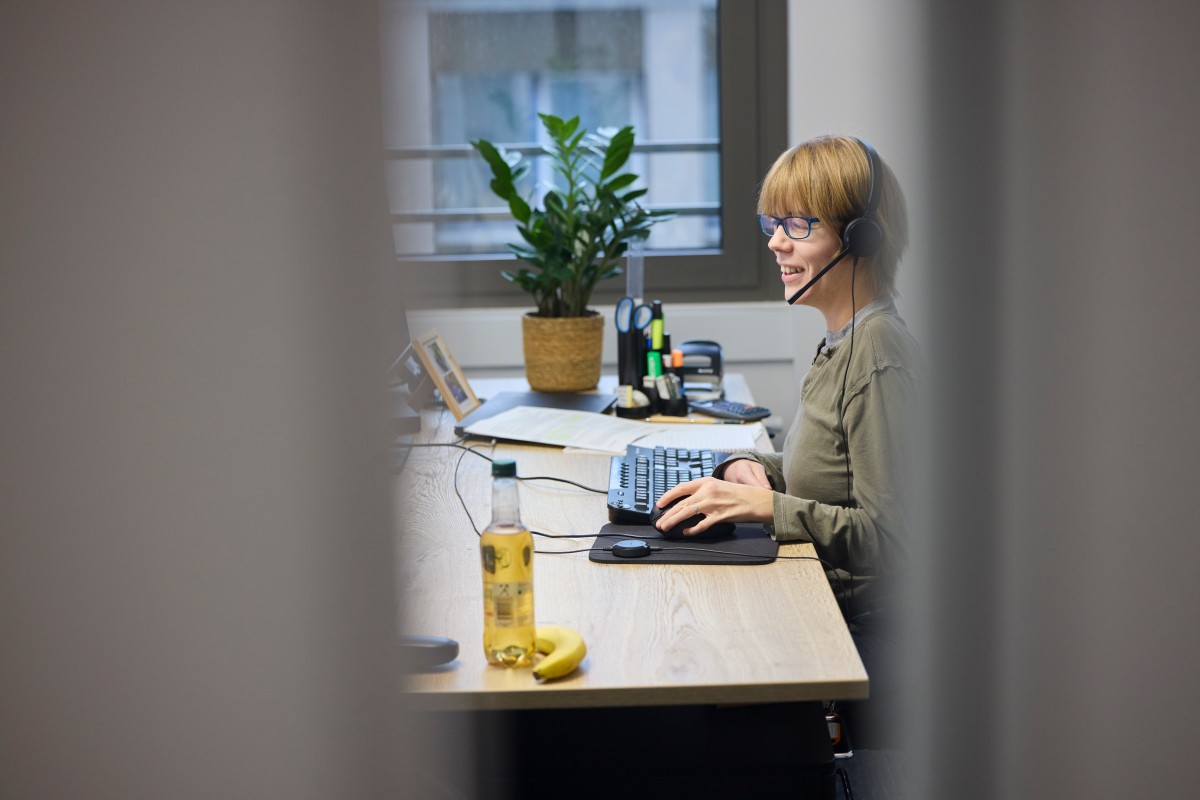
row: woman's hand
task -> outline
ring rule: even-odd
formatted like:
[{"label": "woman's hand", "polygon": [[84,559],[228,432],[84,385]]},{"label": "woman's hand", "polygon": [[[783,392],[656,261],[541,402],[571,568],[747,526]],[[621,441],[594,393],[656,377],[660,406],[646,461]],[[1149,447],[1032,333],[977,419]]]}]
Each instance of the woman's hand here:
[{"label": "woman's hand", "polygon": [[655,523],[658,530],[667,530],[698,513],[703,514],[705,518],[694,526],[684,531],[685,535],[694,535],[704,532],[716,522],[771,522],[773,518],[772,489],[761,486],[752,486],[708,477],[679,484],[662,495],[657,503],[658,507],[664,507],[678,498],[686,498],[667,512]]},{"label": "woman's hand", "polygon": [[728,482],[771,489],[771,485],[766,474],[765,467],[760,463],[750,459],[740,458],[729,463],[724,469],[722,479]]}]

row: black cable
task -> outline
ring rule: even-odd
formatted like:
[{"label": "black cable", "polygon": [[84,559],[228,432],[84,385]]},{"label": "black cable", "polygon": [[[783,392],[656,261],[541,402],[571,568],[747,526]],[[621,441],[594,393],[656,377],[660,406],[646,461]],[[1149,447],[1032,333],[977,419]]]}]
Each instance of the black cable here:
[{"label": "black cable", "polygon": [[[459,469],[463,460],[468,452],[481,457],[489,461],[495,460],[471,447],[455,443],[434,443],[432,444],[420,444],[408,446],[439,447],[454,447],[463,451],[456,463],[453,478],[453,487],[456,495],[477,537],[482,537],[482,532],[475,523],[458,485],[458,479]],[[530,530],[532,535],[548,538],[584,538],[593,534],[580,534],[576,535],[564,534],[551,534]],[[560,551],[534,551],[535,553],[550,554],[565,554],[583,552],[588,552],[590,547],[582,550]],[[460,442],[465,440],[460,438]]]},{"label": "black cable", "polygon": [[[483,535],[467,507],[467,501],[458,487],[458,471],[467,452],[491,462],[495,460],[468,446],[455,443],[434,443],[432,444],[414,444],[402,445],[408,447],[456,447],[463,452],[454,466],[454,492],[477,538]],[[694,551],[702,553],[717,553],[721,555],[736,555],[743,558],[752,558],[772,561],[780,559],[799,561],[818,561],[832,571],[834,567],[825,560],[815,555],[758,555],[754,553],[739,553],[735,551],[719,551],[706,547],[671,547],[672,551]],[[595,536],[597,540],[602,536],[624,539],[661,540],[661,535],[621,534],[548,534],[538,530],[529,530],[530,534],[548,539],[583,539],[588,536]],[[571,551],[539,551],[535,549],[534,553],[544,555],[569,555],[573,553],[591,553],[593,548],[585,547]],[[845,594],[846,588],[836,570],[833,574]]]},{"label": "black cable", "polygon": [[[542,480],[559,482],[569,484],[589,492],[607,495],[607,489],[598,489],[586,486],[571,480],[552,476],[517,476],[517,480],[524,481]],[[394,446],[411,448],[416,447],[451,447],[465,450],[492,462],[494,459],[471,448],[457,443],[398,443]]]},{"label": "black cable", "polygon": [[844,768],[839,767],[836,771],[836,774],[840,777],[842,784],[845,797],[846,800],[853,800],[854,796],[851,787],[848,775]]},{"label": "black cable", "polygon": [[518,481],[528,481],[541,480],[554,481],[569,484],[592,493],[607,495],[608,493],[607,489],[598,489],[586,486],[571,480],[550,476],[531,476],[527,477],[517,476]]},{"label": "black cable", "polygon": [[483,454],[476,452],[470,448],[458,445],[451,445],[466,451],[460,455],[455,467],[453,478],[453,488],[468,519],[477,537],[481,537],[481,531],[476,525],[458,485],[458,480],[459,468],[467,452],[471,452],[486,458]]},{"label": "black cable", "polygon": [[[531,535],[552,539],[586,538],[596,536],[613,536],[616,534],[595,534],[591,533],[575,534],[554,534],[546,533],[534,530],[530,530]],[[621,535],[625,538],[652,538],[650,537],[638,537],[631,535],[627,536]]]},{"label": "black cable", "polygon": [[[852,491],[850,457],[848,435],[846,431],[844,414],[845,410],[844,405],[848,374],[853,355],[856,324],[856,304],[855,295],[856,269],[859,259],[856,255],[852,262],[851,295],[852,312],[849,345],[838,404],[839,423],[844,444],[847,501],[846,506],[848,510],[854,507]],[[846,607],[843,612],[848,620],[852,617],[853,599],[854,588],[852,583],[846,602]],[[844,594],[846,588],[837,575]],[[847,570],[852,579],[854,575]]]},{"label": "black cable", "polygon": [[854,290],[858,257],[855,257],[852,263],[851,295],[852,307],[851,328],[849,342],[849,346],[838,405],[839,424],[845,446],[845,454],[847,505],[849,507],[853,504],[852,493],[848,436],[846,432],[844,414],[845,410],[844,403],[849,369],[853,355],[856,323],[856,303]]}]

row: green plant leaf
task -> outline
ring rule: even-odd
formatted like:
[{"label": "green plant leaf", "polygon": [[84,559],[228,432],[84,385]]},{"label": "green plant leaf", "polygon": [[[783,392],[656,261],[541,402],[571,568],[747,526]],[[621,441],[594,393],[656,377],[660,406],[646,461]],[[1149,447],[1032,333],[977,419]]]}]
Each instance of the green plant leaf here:
[{"label": "green plant leaf", "polygon": [[491,169],[493,174],[497,178],[506,178],[511,180],[512,174],[511,167],[505,158],[505,154],[489,141],[481,139],[470,143],[474,148],[479,151]]},{"label": "green plant leaf", "polygon": [[566,147],[570,152],[575,153],[579,150],[580,144],[587,134],[587,130],[582,130],[573,136],[575,137],[566,142]]},{"label": "green plant leaf", "polygon": [[515,192],[508,198],[510,211],[515,219],[522,223],[528,222],[531,212],[530,206],[520,197]]},{"label": "green plant leaf", "polygon": [[483,140],[472,143],[492,170],[491,190],[505,201],[516,222],[520,241],[505,246],[526,267],[501,272],[504,277],[530,294],[541,316],[583,315],[596,283],[622,274],[620,259],[630,240],[646,238],[652,224],[673,215],[669,211],[649,212],[635,202],[648,191],[644,188],[620,194],[637,181],[637,176],[624,170],[635,143],[632,125],[618,129],[604,128],[592,133],[581,127],[578,115],[566,121],[551,114],[538,114],[549,137],[543,149],[548,154],[557,184],[539,198],[522,197],[517,184],[531,172],[529,160]]},{"label": "green plant leaf", "polygon": [[566,205],[561,194],[554,190],[547,192],[543,200],[543,203],[547,211],[552,212],[560,219],[568,222],[570,218],[567,212]]},{"label": "green plant leaf", "polygon": [[494,194],[503,199],[508,200],[515,195],[515,189],[511,181],[498,177],[492,180],[489,185]]},{"label": "green plant leaf", "polygon": [[562,140],[566,140],[573,136],[578,128],[580,120],[579,116],[575,116],[565,123],[562,128],[561,135]]},{"label": "green plant leaf", "polygon": [[634,142],[634,134],[632,126],[625,126],[614,134],[608,143],[600,176],[602,180],[618,172],[624,165],[630,156]]},{"label": "green plant leaf", "polygon": [[559,138],[559,133],[563,127],[563,120],[559,117],[548,114],[539,113],[538,115],[548,133],[555,139]]},{"label": "green plant leaf", "polygon": [[632,173],[625,173],[614,177],[605,184],[604,188],[606,192],[614,193],[628,186],[637,180],[638,176]]}]

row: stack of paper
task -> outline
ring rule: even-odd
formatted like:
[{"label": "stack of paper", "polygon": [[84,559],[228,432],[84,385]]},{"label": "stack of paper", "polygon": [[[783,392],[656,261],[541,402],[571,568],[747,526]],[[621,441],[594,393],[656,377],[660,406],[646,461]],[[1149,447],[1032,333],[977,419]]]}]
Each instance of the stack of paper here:
[{"label": "stack of paper", "polygon": [[469,426],[464,431],[473,436],[511,440],[583,449],[616,454],[624,453],[628,445],[683,447],[726,451],[754,449],[756,439],[763,429],[760,423],[749,425],[657,425],[591,412],[519,406]]}]

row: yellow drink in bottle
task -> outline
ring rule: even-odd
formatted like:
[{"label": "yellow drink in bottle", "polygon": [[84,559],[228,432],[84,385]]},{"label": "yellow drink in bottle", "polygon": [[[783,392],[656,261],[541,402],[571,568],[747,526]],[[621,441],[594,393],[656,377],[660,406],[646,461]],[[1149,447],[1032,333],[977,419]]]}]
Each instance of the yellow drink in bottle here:
[{"label": "yellow drink in bottle", "polygon": [[520,521],[515,462],[510,459],[498,459],[493,462],[493,497],[492,520],[480,537],[484,603],[484,650],[489,663],[511,667],[531,664],[535,653],[535,631],[533,589],[533,543],[531,534]]}]

